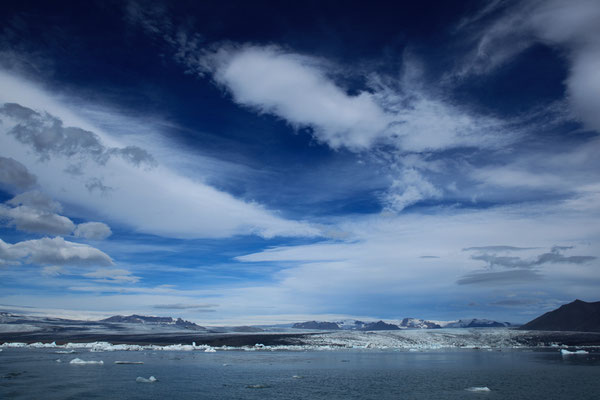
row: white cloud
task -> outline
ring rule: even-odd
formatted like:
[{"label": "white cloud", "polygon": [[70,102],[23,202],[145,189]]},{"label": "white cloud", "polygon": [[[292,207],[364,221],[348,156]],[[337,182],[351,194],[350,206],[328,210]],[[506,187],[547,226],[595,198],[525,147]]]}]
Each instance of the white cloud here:
[{"label": "white cloud", "polygon": [[105,282],[124,283],[136,283],[141,279],[138,277],[133,275],[130,271],[123,269],[118,269],[102,268],[95,271],[87,273],[81,275],[88,278],[93,278],[97,280]]},{"label": "white cloud", "polygon": [[36,178],[34,175],[30,174],[26,167],[12,158],[8,157],[0,157],[0,184],[9,185],[21,190],[26,189],[32,186],[36,183]]},{"label": "white cloud", "polygon": [[371,93],[365,92],[352,96],[336,85],[326,75],[324,65],[320,65],[318,60],[283,51],[275,47],[246,46],[241,48],[231,49],[224,49],[213,55],[211,60],[214,64],[214,79],[229,90],[237,103],[251,107],[261,112],[277,115],[296,127],[311,127],[316,137],[334,148],[345,147],[358,150],[368,148],[388,127],[392,120],[375,101]]},{"label": "white cloud", "polygon": [[[537,262],[536,275],[546,280],[541,283],[512,275],[510,288],[501,280],[491,283],[496,293],[504,293],[519,287],[539,290],[540,284],[549,292],[558,293],[567,298],[578,294],[568,285],[577,283],[578,290],[589,295],[595,291],[599,251],[597,245],[600,235],[599,225],[595,223],[600,217],[598,210],[573,211],[568,203],[558,202],[550,205],[524,205],[477,210],[438,209],[434,215],[413,214],[385,217],[367,217],[341,223],[339,228],[348,233],[348,239],[307,245],[278,247],[236,258],[241,262],[273,263],[287,267],[278,275],[278,287],[291,296],[314,299],[315,307],[328,296],[352,302],[350,297],[346,298],[344,294],[351,293],[355,296],[392,296],[398,302],[426,302],[428,297],[435,296],[438,302],[463,297],[488,295],[478,287],[458,288],[457,281],[469,274],[480,272],[485,265],[461,249],[477,246],[499,245],[532,248],[522,250],[524,259],[539,259],[540,248],[549,248],[556,244],[567,245],[578,244],[574,258],[556,258],[557,265]],[[589,261],[578,265],[568,264],[576,258]],[[440,258],[422,258],[423,255],[434,255]]]},{"label": "white cloud", "polygon": [[405,78],[398,82],[386,82],[370,72],[364,73],[368,78],[368,89],[352,96],[331,77],[339,68],[322,60],[287,51],[275,46],[264,47],[248,45],[236,46],[226,45],[213,53],[206,53],[200,59],[196,54],[190,62],[197,62],[212,73],[214,80],[230,92],[235,102],[263,113],[268,113],[278,116],[297,128],[311,128],[315,138],[334,149],[345,148],[355,151],[363,151],[379,145],[390,145],[404,151],[440,150],[466,146],[493,147],[509,140],[500,122],[492,118],[476,115],[428,94],[414,81],[418,79],[418,68],[407,62],[405,66]]},{"label": "white cloud", "polygon": [[[15,126],[15,121],[7,118],[0,124],[0,146],[29,167],[38,177],[40,189],[65,204],[72,204],[107,221],[126,225],[140,232],[180,238],[226,237],[243,234],[257,234],[265,237],[280,236],[319,236],[319,230],[303,222],[288,220],[256,203],[241,201],[202,182],[185,177],[165,165],[159,165],[150,169],[137,167],[128,157],[96,157],[95,148],[106,149],[98,154],[105,154],[109,148],[126,149],[118,140],[77,117],[58,101],[28,83],[4,73],[0,73],[0,88],[9,89],[0,91],[0,101],[23,101],[22,106],[60,113],[43,117],[49,121],[74,134],[63,146],[46,151],[44,146],[37,146],[44,137],[44,124],[30,124],[27,138],[40,138],[35,140],[20,140],[18,135],[8,134]],[[86,130],[84,137],[93,138],[94,146],[80,146],[76,133],[84,132],[68,125],[66,121],[73,121]],[[75,163],[84,162],[77,175],[65,171]],[[112,189],[101,192],[90,190],[94,182],[100,182],[104,187]],[[19,92],[17,82],[22,84],[23,90]],[[98,162],[85,162],[90,157]]]},{"label": "white cloud", "polygon": [[69,218],[53,213],[26,206],[21,206],[10,208],[0,204],[0,221],[7,220],[7,225],[12,226],[14,225],[16,229],[27,232],[58,235],[69,235],[75,228],[75,224]]},{"label": "white cloud", "polygon": [[27,206],[35,209],[40,211],[51,212],[58,212],[62,211],[62,207],[60,204],[41,192],[36,190],[30,191],[19,194],[12,198],[6,203],[15,206]]},{"label": "white cloud", "polygon": [[442,197],[442,191],[436,187],[426,179],[414,168],[405,168],[397,179],[395,179],[386,194],[384,200],[385,208],[390,211],[399,212],[405,208],[418,202],[425,199],[438,198]]},{"label": "white cloud", "polygon": [[89,222],[87,223],[78,224],[76,228],[73,233],[77,237],[82,237],[87,239],[96,240],[101,240],[105,239],[111,235],[112,233],[111,229],[106,224],[98,222]]},{"label": "white cloud", "polygon": [[0,239],[0,262],[8,263],[23,262],[53,266],[108,266],[113,265],[113,261],[108,255],[97,249],[87,245],[66,241],[62,238],[56,237],[24,241],[13,244],[7,243]]},{"label": "white cloud", "polygon": [[500,18],[480,31],[477,47],[461,73],[486,73],[505,63],[535,43],[541,43],[561,49],[570,63],[569,74],[566,80],[567,98],[576,114],[588,128],[600,131],[600,114],[598,106],[600,102],[600,78],[597,72],[600,66],[600,4],[595,0],[553,0],[545,1],[537,0],[516,3],[506,9]]}]

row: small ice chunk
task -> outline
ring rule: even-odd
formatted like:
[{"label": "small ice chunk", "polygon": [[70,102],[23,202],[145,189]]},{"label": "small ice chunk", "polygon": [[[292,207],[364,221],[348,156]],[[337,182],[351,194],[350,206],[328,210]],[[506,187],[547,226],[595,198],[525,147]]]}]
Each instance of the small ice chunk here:
[{"label": "small ice chunk", "polygon": [[490,392],[491,390],[487,387],[470,387],[464,390],[466,390],[472,392]]},{"label": "small ice chunk", "polygon": [[563,349],[560,350],[562,356],[571,355],[582,355],[589,354],[589,352],[584,350],[570,351]]},{"label": "small ice chunk", "polygon": [[140,361],[115,361],[114,364],[144,364],[144,362]]},{"label": "small ice chunk", "polygon": [[151,376],[147,379],[143,377],[138,377],[136,378],[136,382],[141,383],[153,383],[157,381],[157,379],[153,376]]},{"label": "small ice chunk", "polygon": [[207,347],[205,350],[205,352],[207,352],[212,353],[217,351],[215,349],[211,347]]},{"label": "small ice chunk", "polygon": [[58,363],[62,363],[62,361],[63,360],[59,359],[54,360]]},{"label": "small ice chunk", "polygon": [[85,361],[81,359],[77,358],[76,358],[72,360],[71,359],[70,364],[81,365],[101,365],[105,363],[101,360],[102,361]]},{"label": "small ice chunk", "polygon": [[293,375],[292,378],[297,379],[303,379],[304,377],[300,375]]},{"label": "small ice chunk", "polygon": [[270,386],[265,384],[254,384],[250,385],[247,385],[246,388],[255,389],[259,389],[270,388]]},{"label": "small ice chunk", "polygon": [[55,351],[55,354],[70,354],[75,353],[75,350],[71,350],[67,351]]}]

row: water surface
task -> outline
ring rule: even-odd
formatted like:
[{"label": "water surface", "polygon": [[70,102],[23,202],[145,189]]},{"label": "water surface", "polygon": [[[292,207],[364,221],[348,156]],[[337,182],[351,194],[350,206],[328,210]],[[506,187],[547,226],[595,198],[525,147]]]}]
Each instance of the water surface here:
[{"label": "water surface", "polygon": [[[31,399],[76,399],[85,398],[110,399],[406,399],[600,399],[600,353],[593,352],[584,356],[562,357],[557,350],[532,351],[524,350],[501,351],[467,350],[418,352],[365,350],[288,352],[269,352],[219,351],[215,353],[173,351],[105,352],[84,351],[71,354],[57,354],[55,349],[5,349],[0,354],[0,398]],[[75,358],[104,361],[104,365],[73,365],[68,362]],[[137,383],[136,377],[158,378],[156,383]],[[116,365],[113,361],[143,361],[142,365]],[[491,392],[472,392],[465,390],[472,387],[488,387]]]}]

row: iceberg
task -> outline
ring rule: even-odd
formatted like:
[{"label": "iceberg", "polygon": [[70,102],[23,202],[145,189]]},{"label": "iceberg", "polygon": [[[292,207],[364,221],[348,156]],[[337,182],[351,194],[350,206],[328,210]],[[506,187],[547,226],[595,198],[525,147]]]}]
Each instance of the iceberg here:
[{"label": "iceberg", "polygon": [[584,350],[570,351],[563,349],[560,350],[562,356],[575,355],[582,355],[589,354],[589,352]]},{"label": "iceberg", "polygon": [[81,359],[77,358],[76,358],[72,360],[71,359],[70,364],[81,365],[101,365],[105,363],[102,361],[85,361]]},{"label": "iceberg", "polygon": [[214,348],[210,347],[207,348],[203,351],[206,352],[216,352],[216,350]]},{"label": "iceberg", "polygon": [[157,379],[153,376],[151,376],[147,379],[142,377],[138,377],[136,378],[136,382],[141,383],[153,383],[157,381]]},{"label": "iceberg", "polygon": [[470,387],[464,390],[466,390],[472,392],[490,392],[491,390],[487,387]]}]

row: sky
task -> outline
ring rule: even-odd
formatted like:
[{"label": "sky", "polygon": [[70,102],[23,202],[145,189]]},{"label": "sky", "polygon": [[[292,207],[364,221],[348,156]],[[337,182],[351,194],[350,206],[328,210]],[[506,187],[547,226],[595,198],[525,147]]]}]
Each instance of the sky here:
[{"label": "sky", "polygon": [[0,4],[0,306],[3,310],[92,319],[130,313],[179,317],[207,325],[288,323],[307,320],[427,318],[441,321],[475,317],[522,323],[572,300],[599,301],[600,271],[600,3],[595,0],[339,2],[131,1],[10,1]]}]

